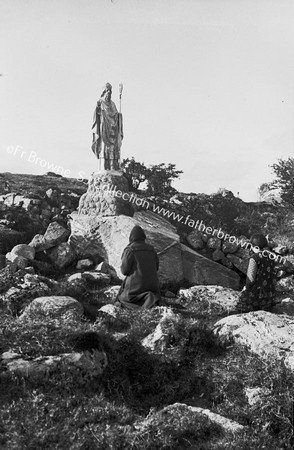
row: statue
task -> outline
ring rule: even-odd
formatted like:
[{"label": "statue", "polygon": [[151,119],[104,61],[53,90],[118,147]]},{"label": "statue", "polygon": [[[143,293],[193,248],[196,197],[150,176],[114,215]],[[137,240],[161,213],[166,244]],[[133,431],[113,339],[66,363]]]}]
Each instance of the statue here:
[{"label": "statue", "polygon": [[[111,100],[112,86],[107,82],[98,101],[94,114],[93,127],[92,125],[93,135],[92,150],[98,159],[99,161],[99,170],[111,170],[120,171],[120,150],[123,137],[122,116],[121,112],[118,112],[114,102]],[[121,100],[122,88],[122,84],[120,84],[120,98]]]}]

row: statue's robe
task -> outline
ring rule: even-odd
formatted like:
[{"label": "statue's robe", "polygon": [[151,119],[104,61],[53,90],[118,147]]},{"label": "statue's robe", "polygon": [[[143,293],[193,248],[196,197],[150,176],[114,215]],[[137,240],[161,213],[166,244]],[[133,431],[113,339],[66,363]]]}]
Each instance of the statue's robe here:
[{"label": "statue's robe", "polygon": [[122,114],[118,112],[116,107],[113,101],[107,102],[105,100],[101,99],[97,104],[94,114],[92,130],[93,130],[93,135],[92,150],[99,160],[104,160],[104,167],[101,169],[114,170],[119,170],[120,166],[120,150],[123,137],[123,131]]}]

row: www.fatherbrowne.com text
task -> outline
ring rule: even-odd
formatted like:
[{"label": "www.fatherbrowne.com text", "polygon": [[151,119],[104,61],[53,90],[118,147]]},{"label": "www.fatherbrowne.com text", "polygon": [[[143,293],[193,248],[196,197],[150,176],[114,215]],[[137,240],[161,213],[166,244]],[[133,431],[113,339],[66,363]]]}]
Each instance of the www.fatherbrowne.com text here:
[{"label": "www.fatherbrowne.com text", "polygon": [[[121,198],[124,200],[149,210],[166,218],[188,226],[196,230],[220,239],[227,240],[232,244],[236,244],[245,249],[250,250],[260,251],[259,246],[254,246],[249,242],[243,239],[238,239],[237,237],[224,232],[221,228],[216,229],[205,225],[202,220],[195,221],[190,215],[184,216],[164,208],[153,203],[150,206],[150,202],[146,199],[138,197],[135,193],[129,193],[118,190],[116,186],[105,185],[104,191],[117,198]],[[286,258],[264,249],[261,254],[280,263],[285,262]]]}]

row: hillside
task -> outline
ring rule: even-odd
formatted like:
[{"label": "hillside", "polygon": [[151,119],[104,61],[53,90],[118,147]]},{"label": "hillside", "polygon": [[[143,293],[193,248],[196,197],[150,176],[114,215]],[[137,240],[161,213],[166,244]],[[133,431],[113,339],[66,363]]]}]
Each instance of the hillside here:
[{"label": "hillside", "polygon": [[45,192],[49,189],[57,189],[64,193],[74,193],[80,196],[86,191],[87,187],[86,180],[80,181],[74,178],[66,178],[59,175],[48,172],[48,174],[40,175],[20,174],[16,174],[8,172],[0,173],[0,195],[4,195],[11,192],[22,195],[25,197],[37,198],[44,195]]}]

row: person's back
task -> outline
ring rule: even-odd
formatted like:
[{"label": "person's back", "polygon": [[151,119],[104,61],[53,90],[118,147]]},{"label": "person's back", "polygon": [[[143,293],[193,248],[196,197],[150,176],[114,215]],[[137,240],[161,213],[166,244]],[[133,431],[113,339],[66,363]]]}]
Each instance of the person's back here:
[{"label": "person's back", "polygon": [[240,297],[239,306],[242,312],[258,310],[270,310],[273,304],[273,300],[275,293],[275,281],[276,269],[274,260],[270,258],[270,253],[267,249],[267,239],[261,234],[256,234],[251,237],[251,242],[255,247],[260,249],[256,253],[252,254],[249,260],[246,279],[246,285]]},{"label": "person's back", "polygon": [[160,297],[159,283],[157,273],[159,265],[158,257],[153,247],[145,242],[146,237],[144,232],[141,227],[135,226],[131,231],[129,239],[130,243],[125,249],[122,256],[121,270],[122,274],[126,276],[121,290],[118,295],[118,301],[126,307],[135,307],[150,308]]}]

